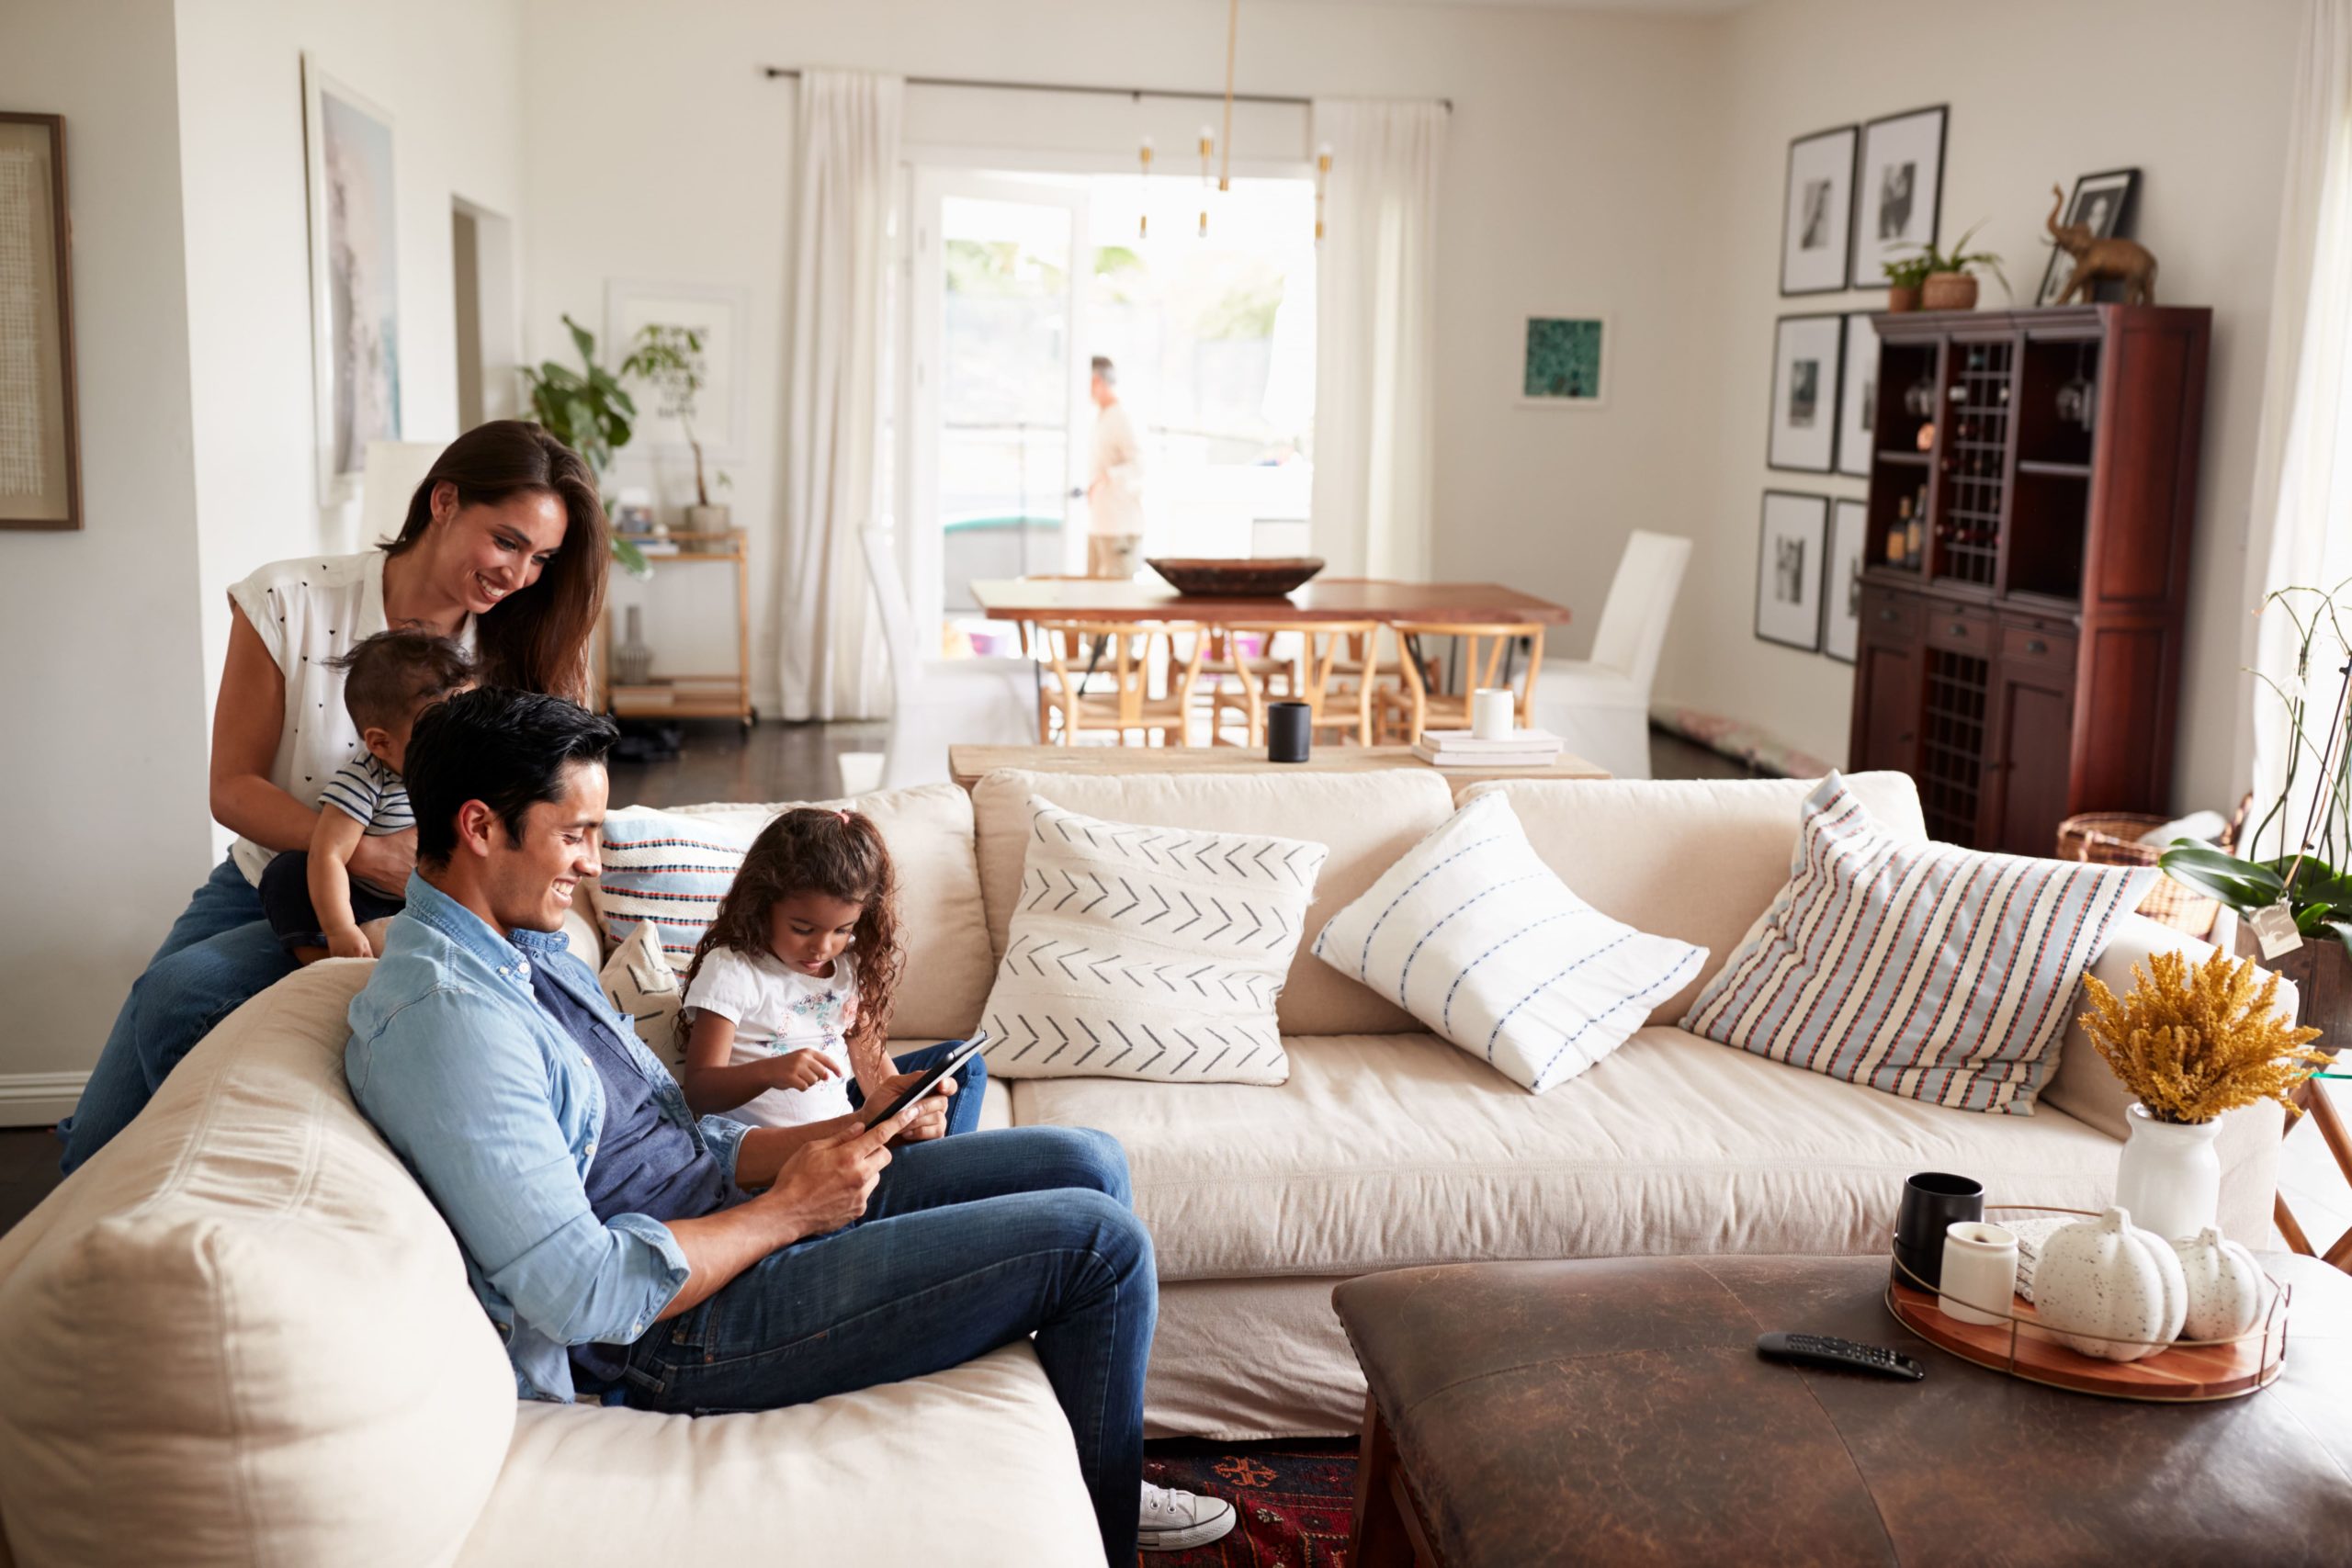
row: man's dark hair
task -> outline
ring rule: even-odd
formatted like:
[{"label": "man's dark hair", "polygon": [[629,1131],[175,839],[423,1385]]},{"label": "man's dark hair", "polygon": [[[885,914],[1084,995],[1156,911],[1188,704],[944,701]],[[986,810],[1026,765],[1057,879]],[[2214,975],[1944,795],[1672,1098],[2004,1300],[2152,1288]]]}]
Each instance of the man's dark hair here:
[{"label": "man's dark hair", "polygon": [[323,662],[346,672],[343,702],[355,724],[363,731],[370,727],[392,729],[409,718],[420,704],[441,698],[472,681],[475,671],[472,660],[463,647],[451,638],[412,626],[380,632],[360,641],[345,654]]},{"label": "man's dark hair", "polygon": [[574,763],[604,762],[618,734],[613,723],[561,697],[484,686],[431,706],[418,718],[406,751],[404,778],[416,823],[418,862],[435,869],[447,864],[457,845],[455,814],[467,801],[482,800],[498,817],[511,838],[520,838],[526,814],[533,805],[559,800],[564,792],[566,770]]},{"label": "man's dark hair", "polygon": [[1113,360],[1105,355],[1093,355],[1091,364],[1091,373],[1108,381],[1115,382],[1115,371]]}]

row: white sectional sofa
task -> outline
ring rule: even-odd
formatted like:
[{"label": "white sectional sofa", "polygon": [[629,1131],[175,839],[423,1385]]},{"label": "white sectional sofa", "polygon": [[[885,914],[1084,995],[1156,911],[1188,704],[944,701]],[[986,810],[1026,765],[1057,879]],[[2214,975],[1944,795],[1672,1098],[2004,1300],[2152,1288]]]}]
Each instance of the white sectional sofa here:
[{"label": "white sectional sofa", "polygon": [[[1044,1564],[1101,1561],[1065,1425],[1026,1345],[933,1377],[767,1415],[683,1419],[594,1407],[517,1406],[499,1342],[468,1290],[454,1238],[350,1101],[340,1075],[345,1009],[368,967],[355,960],[312,966],[241,1009],[196,1050],[130,1131],[0,1242],[0,1521],[16,1562],[82,1565],[164,1555],[185,1562],[632,1563],[753,1553],[786,1561],[926,1563],[939,1556],[933,1531],[884,1529],[910,1477],[946,1486],[957,1562]],[[1544,1097],[1531,1096],[1310,956],[1313,932],[1455,807],[1434,773],[989,777],[969,795],[944,784],[868,798],[901,866],[913,947],[899,1019],[908,1045],[969,1031],[978,1019],[1018,886],[1032,795],[1102,818],[1313,838],[1332,851],[1279,1010],[1292,1075],[1281,1088],[1059,1079],[993,1083],[988,1122],[1097,1126],[1123,1141],[1162,1270],[1161,1319],[1148,1401],[1151,1431],[1234,1437],[1353,1431],[1363,1393],[1329,1304],[1335,1281],[1371,1270],[1450,1260],[1721,1252],[1871,1252],[1883,1247],[1905,1175],[1941,1168],[1984,1179],[1991,1200],[2097,1207],[2111,1190],[2125,1096],[2076,1029],[2033,1117],[1991,1117],[1923,1106],[1698,1040],[1670,1026],[1785,880],[1804,783],[1515,783],[1472,786],[1506,791],[1542,857],[1582,897],[1617,919],[1708,947],[1705,971],[1618,1052]],[[2222,1136],[2224,1226],[2242,1241],[2267,1238],[2280,1122],[2269,1105],[2233,1115]],[[2132,961],[2189,941],[2131,916],[2096,971],[2121,989]],[[1881,773],[1851,781],[1882,820],[1919,829],[1910,781]],[[595,928],[576,918],[574,946],[596,950]]]}]

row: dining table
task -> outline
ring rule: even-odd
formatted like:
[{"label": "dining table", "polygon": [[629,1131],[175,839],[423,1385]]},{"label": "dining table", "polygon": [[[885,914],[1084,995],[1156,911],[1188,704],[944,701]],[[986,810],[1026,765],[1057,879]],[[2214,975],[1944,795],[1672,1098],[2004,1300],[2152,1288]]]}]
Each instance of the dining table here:
[{"label": "dining table", "polygon": [[972,580],[970,586],[976,603],[989,619],[1004,621],[1077,620],[1100,622],[1189,623],[1214,626],[1267,626],[1358,621],[1566,625],[1571,615],[1566,606],[1499,584],[1478,582],[1424,582],[1367,578],[1316,578],[1283,596],[1236,597],[1181,594],[1154,575],[1138,580],[1029,577]]}]

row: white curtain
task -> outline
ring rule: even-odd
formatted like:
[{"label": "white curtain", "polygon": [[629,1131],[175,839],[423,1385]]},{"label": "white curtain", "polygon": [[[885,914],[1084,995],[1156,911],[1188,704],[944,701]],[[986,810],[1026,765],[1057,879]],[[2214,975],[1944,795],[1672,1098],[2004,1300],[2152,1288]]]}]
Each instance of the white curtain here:
[{"label": "white curtain", "polygon": [[899,78],[863,73],[810,70],[798,86],[797,172],[790,328],[785,528],[776,604],[782,713],[787,720],[878,717],[888,711],[890,681],[858,534],[875,512],[887,236],[900,142],[902,84]]},{"label": "white curtain", "polygon": [[[2255,525],[2248,560],[2249,605],[2277,588],[2298,585],[2333,589],[2352,575],[2352,0],[2312,0],[2295,83],[2251,518]],[[2282,703],[2260,682],[2251,682],[2240,735],[2251,725],[2256,814],[2278,796],[2294,736]],[[2312,654],[2306,727],[2311,750],[2298,780],[2312,780],[2346,650],[2324,638]],[[2297,634],[2286,615],[2273,609],[2250,622],[2247,650],[2254,667],[2283,685],[2293,681]],[[2306,794],[2290,807],[2288,853],[2295,849],[2310,798]],[[2266,834],[2260,854],[2278,854],[2277,839]]]},{"label": "white curtain", "polygon": [[1426,580],[1431,562],[1435,269],[1440,173],[1445,145],[1446,110],[1434,102],[1318,100],[1314,107],[1316,138],[1333,151],[1317,282],[1318,344],[1311,537],[1332,575]]}]

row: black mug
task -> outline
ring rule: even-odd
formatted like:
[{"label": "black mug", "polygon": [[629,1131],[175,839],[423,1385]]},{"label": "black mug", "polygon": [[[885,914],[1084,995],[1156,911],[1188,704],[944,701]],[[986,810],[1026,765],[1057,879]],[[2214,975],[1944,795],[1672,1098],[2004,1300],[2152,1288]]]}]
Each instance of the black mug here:
[{"label": "black mug", "polygon": [[1269,761],[1279,763],[1303,763],[1309,760],[1311,730],[1311,708],[1307,703],[1296,701],[1283,701],[1269,704],[1266,714]]},{"label": "black mug", "polygon": [[1893,1277],[1899,1283],[1932,1290],[1939,1285],[1945,1232],[1954,1223],[1981,1221],[1984,1216],[1984,1190],[1980,1181],[1962,1176],[1939,1172],[1921,1172],[1909,1177],[1905,1184],[1895,1229],[1894,1256],[1898,1265]]}]

